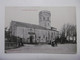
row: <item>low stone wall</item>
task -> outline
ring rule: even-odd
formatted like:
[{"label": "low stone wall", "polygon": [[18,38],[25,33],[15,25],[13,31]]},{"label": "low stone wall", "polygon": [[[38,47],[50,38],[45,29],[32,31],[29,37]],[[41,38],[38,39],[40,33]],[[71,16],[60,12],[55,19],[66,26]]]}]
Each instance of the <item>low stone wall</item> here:
[{"label": "low stone wall", "polygon": [[17,48],[23,45],[21,43],[13,42],[5,42],[5,50],[10,49]]}]

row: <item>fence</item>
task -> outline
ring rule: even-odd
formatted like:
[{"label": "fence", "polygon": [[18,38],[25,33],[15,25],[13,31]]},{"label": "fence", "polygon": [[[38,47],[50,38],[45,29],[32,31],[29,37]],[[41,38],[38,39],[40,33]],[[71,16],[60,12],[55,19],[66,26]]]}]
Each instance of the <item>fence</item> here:
[{"label": "fence", "polygon": [[6,51],[8,49],[16,48],[22,46],[21,43],[13,42],[5,42],[5,47]]}]

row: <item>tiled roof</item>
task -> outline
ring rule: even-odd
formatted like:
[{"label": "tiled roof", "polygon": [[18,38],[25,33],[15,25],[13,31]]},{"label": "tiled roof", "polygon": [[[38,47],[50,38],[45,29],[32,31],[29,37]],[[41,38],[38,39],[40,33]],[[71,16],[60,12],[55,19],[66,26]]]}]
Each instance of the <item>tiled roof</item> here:
[{"label": "tiled roof", "polygon": [[37,25],[33,24],[20,22],[14,21],[12,21],[11,24],[15,24],[16,26],[20,26],[30,28],[40,29],[49,30],[47,28]]}]

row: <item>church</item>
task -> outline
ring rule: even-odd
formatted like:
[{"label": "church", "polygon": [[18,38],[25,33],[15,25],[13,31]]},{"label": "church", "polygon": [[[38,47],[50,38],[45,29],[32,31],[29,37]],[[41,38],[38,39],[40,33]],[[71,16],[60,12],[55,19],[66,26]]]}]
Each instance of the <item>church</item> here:
[{"label": "church", "polygon": [[23,42],[26,43],[49,43],[53,40],[54,40],[58,37],[59,33],[57,30],[57,28],[53,27],[51,27],[51,15],[50,11],[44,10],[43,10],[39,12],[39,25],[26,23],[15,21],[11,21],[10,27],[11,33],[14,37],[15,36],[22,38]]}]

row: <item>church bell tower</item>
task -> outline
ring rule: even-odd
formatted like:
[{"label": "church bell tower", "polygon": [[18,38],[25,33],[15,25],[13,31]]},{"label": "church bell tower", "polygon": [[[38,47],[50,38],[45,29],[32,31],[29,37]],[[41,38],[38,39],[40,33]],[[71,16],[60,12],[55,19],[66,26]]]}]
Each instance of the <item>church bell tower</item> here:
[{"label": "church bell tower", "polygon": [[44,11],[40,11],[39,14],[39,25],[46,28],[51,29],[51,20],[50,22],[51,15],[50,11],[42,10]]}]

